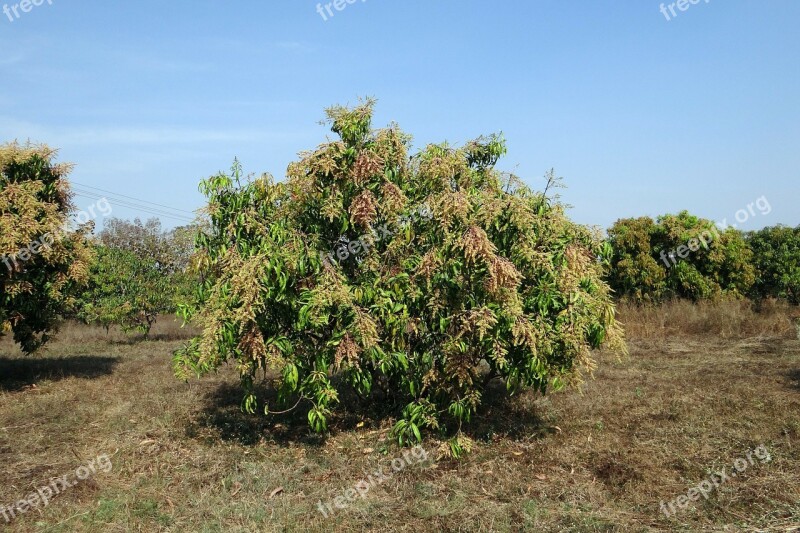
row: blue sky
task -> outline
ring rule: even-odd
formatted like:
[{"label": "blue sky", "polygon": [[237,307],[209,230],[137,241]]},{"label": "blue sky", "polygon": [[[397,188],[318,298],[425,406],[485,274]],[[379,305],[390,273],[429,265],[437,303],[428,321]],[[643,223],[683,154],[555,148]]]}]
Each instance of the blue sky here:
[{"label": "blue sky", "polygon": [[[499,167],[518,174],[536,188],[550,166],[567,180],[563,197],[576,221],[608,227],[617,218],[687,210],[720,221],[765,195],[773,209],[767,216],[758,211],[741,227],[748,229],[777,224],[800,225],[800,37],[800,2],[789,0],[759,2],[703,0],[667,20],[654,0],[583,1],[360,0],[324,20],[313,0],[215,2],[204,0],[152,1],[49,0],[16,18],[11,9],[20,0],[0,0],[12,14],[0,16],[0,139],[44,141],[61,149],[61,159],[76,163],[73,181],[190,212],[204,205],[196,186],[200,179],[227,168],[237,155],[248,172],[270,172],[280,179],[297,153],[323,143],[330,132],[318,123],[331,103],[355,103],[360,95],[378,97],[376,127],[395,121],[415,137],[415,146],[446,140],[458,144],[484,133],[504,131],[510,151]],[[113,215],[125,218],[147,214],[115,205]],[[93,201],[78,197],[79,208]],[[182,222],[164,218],[166,227]]]}]

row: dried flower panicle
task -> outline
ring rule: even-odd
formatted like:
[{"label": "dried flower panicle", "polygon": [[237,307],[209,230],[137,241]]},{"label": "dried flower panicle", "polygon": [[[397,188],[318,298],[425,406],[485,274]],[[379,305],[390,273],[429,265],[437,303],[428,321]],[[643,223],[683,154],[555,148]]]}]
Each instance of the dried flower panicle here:
[{"label": "dried flower panicle", "polygon": [[357,158],[352,170],[353,181],[357,187],[361,187],[373,179],[379,176],[383,173],[384,165],[384,161],[376,154],[369,152],[362,152]]},{"label": "dried flower panicle", "polygon": [[503,289],[510,290],[515,290],[522,281],[523,276],[512,262],[502,257],[495,257],[493,261],[489,264],[489,277],[486,281],[486,287],[489,292],[495,294],[499,292]]},{"label": "dried flower panicle", "polygon": [[488,263],[492,262],[495,256],[496,247],[489,239],[485,231],[480,227],[473,225],[465,231],[461,240],[460,247],[463,249],[465,258],[470,262],[474,262],[479,258]]},{"label": "dried flower panicle", "polygon": [[350,220],[355,225],[365,229],[370,227],[377,217],[377,201],[373,193],[365,188],[353,201],[350,206]]},{"label": "dried flower panicle", "polygon": [[334,357],[334,367],[338,369],[344,368],[345,366],[359,368],[359,356],[361,352],[361,349],[350,334],[348,331],[341,340],[336,350]]},{"label": "dried flower panicle", "polygon": [[400,188],[392,182],[386,181],[383,186],[381,192],[382,199],[381,208],[382,212],[388,217],[396,214],[402,211],[407,201],[407,198]]}]

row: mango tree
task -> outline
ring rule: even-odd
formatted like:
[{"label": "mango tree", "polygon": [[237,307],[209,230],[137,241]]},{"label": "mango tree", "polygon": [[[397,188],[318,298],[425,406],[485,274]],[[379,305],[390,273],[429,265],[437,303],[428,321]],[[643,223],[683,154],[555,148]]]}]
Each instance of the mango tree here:
[{"label": "mango tree", "polygon": [[[561,206],[494,168],[506,145],[498,136],[483,137],[458,148],[443,144],[431,145],[409,157],[410,137],[396,127],[372,130],[372,101],[354,108],[333,107],[327,113],[332,130],[339,138],[305,154],[289,166],[287,180],[277,183],[268,175],[247,181],[239,166],[201,182],[201,189],[209,199],[210,229],[199,234],[197,264],[205,275],[197,303],[182,309],[183,318],[194,320],[204,331],[175,354],[175,370],[181,379],[212,372],[231,358],[236,362],[244,388],[243,407],[249,412],[278,408],[256,397],[254,383],[267,371],[277,374],[280,405],[306,405],[310,427],[323,433],[344,386],[367,398],[378,387],[400,406],[394,433],[402,443],[420,439],[423,428],[450,433],[452,453],[462,453],[460,428],[478,411],[486,383],[494,377],[503,381],[510,392],[529,386],[543,392],[577,382],[594,367],[592,350],[606,344],[617,350],[625,349],[607,284],[602,279],[600,235],[567,219]],[[330,254],[344,244],[351,254]]]},{"label": "mango tree", "polygon": [[0,273],[0,335],[13,332],[14,339],[25,353],[32,353],[48,340],[62,315],[74,311],[75,294],[87,280],[91,251],[87,238],[92,229],[92,222],[74,228],[70,217],[76,212],[67,178],[71,165],[55,162],[56,151],[42,145],[10,143],[0,146]]}]

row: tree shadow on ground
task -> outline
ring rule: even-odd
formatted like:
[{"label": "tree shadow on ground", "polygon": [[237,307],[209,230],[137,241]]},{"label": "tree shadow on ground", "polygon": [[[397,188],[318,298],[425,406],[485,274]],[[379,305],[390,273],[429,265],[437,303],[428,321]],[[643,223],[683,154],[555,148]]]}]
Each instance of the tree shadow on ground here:
[{"label": "tree shadow on ground", "polygon": [[800,368],[794,370],[789,372],[787,375],[790,381],[790,386],[795,389],[800,390]]},{"label": "tree shadow on ground", "polygon": [[[302,400],[288,413],[264,415],[262,410],[250,415],[241,410],[243,394],[238,382],[221,383],[206,394],[203,404],[186,428],[189,438],[204,438],[212,442],[219,439],[252,447],[263,441],[281,444],[321,445],[327,437],[314,433],[309,427],[307,413],[311,403]],[[492,385],[485,391],[483,404],[471,423],[463,426],[462,431],[475,440],[491,440],[498,435],[517,440],[528,440],[553,434],[558,430],[540,416],[537,409],[522,407],[517,399],[508,396],[502,383]],[[347,387],[340,387],[340,400],[328,419],[329,435],[361,429],[367,430],[388,429],[402,413],[405,404],[393,400],[380,391],[376,391],[367,398],[361,398]],[[288,407],[280,407],[275,404],[276,390],[265,385],[255,390],[259,399],[268,401],[271,409],[277,411],[294,406],[297,400],[290,401]],[[447,437],[455,433],[449,427],[439,437]]]},{"label": "tree shadow on ground", "polygon": [[498,436],[515,441],[527,440],[545,437],[559,431],[554,424],[555,422],[542,414],[541,409],[533,404],[534,400],[541,397],[538,393],[530,390],[521,392],[514,396],[509,396],[504,382],[499,379],[494,379],[483,392],[482,404],[470,424],[463,426],[461,430],[472,439],[490,441]]},{"label": "tree shadow on ground", "polygon": [[[250,446],[266,441],[278,444],[298,443],[308,445],[321,445],[327,436],[315,433],[309,427],[307,414],[311,405],[310,401],[295,398],[283,405],[276,403],[277,391],[271,386],[263,384],[255,389],[261,407],[253,414],[245,413],[242,409],[243,391],[238,382],[221,383],[206,394],[201,408],[187,427],[187,435],[193,438],[204,436],[212,440],[220,439]],[[365,423],[359,427],[374,428],[381,427],[381,422],[390,419],[391,415],[402,411],[402,406],[395,406],[378,392],[365,399],[359,397],[347,387],[340,387],[340,400],[328,418],[328,432],[332,434],[356,429],[361,422]],[[267,417],[263,413],[264,400],[268,403],[272,411]]]},{"label": "tree shadow on ground", "polygon": [[192,335],[180,332],[176,333],[170,332],[168,333],[152,333],[147,336],[140,333],[131,333],[124,337],[118,338],[109,338],[106,342],[112,345],[119,346],[134,346],[142,344],[146,342],[161,342],[182,341],[186,341],[192,338]]},{"label": "tree shadow on ground", "polygon": [[0,391],[12,391],[19,390],[42,381],[56,381],[73,377],[84,379],[93,379],[112,374],[115,367],[121,360],[116,357],[94,356],[83,356],[52,358],[39,358],[33,356],[22,358],[16,358],[0,357]]},{"label": "tree shadow on ground", "polygon": [[[238,382],[221,383],[205,395],[201,409],[193,416],[186,429],[187,435],[191,438],[204,438],[210,441],[219,439],[249,446],[255,445],[263,440],[281,443],[296,442],[314,444],[321,440],[310,435],[302,403],[292,412],[280,415],[264,416],[262,410],[250,415],[242,410],[243,391]],[[266,387],[258,387],[255,392],[259,398],[272,400],[275,396],[275,391]]]}]

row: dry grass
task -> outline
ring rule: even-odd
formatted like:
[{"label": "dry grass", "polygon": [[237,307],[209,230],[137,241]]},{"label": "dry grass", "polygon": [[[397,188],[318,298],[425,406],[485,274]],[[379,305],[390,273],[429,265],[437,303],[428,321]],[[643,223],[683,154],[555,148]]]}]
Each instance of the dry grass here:
[{"label": "dry grass", "polygon": [[[285,416],[274,422],[241,414],[235,376],[228,370],[199,382],[181,383],[171,378],[169,353],[180,344],[179,331],[164,323],[161,340],[138,342],[73,325],[41,356],[23,359],[5,340],[0,346],[0,504],[8,504],[102,453],[112,453],[113,471],[68,490],[42,509],[23,515],[5,529],[17,531],[622,531],[789,531],[800,522],[800,344],[794,337],[789,316],[796,310],[776,308],[757,316],[741,305],[696,307],[676,303],[661,309],[622,309],[630,333],[631,356],[624,361],[606,360],[580,394],[573,391],[543,398],[527,393],[505,402],[497,389],[487,395],[488,407],[469,429],[476,446],[460,463],[437,457],[437,440],[425,440],[432,460],[403,470],[327,520],[316,509],[317,501],[329,501],[402,452],[386,437],[392,422],[378,410],[364,417],[348,399],[325,441],[309,433],[301,416]],[[659,502],[673,499],[762,443],[769,449],[773,461],[753,466],[677,516],[670,519],[659,513]]]},{"label": "dry grass", "polygon": [[630,304],[619,305],[619,318],[625,326],[626,334],[629,339],[663,339],[690,336],[713,336],[725,339],[739,339],[751,337],[763,337],[800,338],[800,309],[791,306],[783,301],[769,300],[756,304],[746,300],[692,303],[683,299],[656,306],[638,306]]}]

